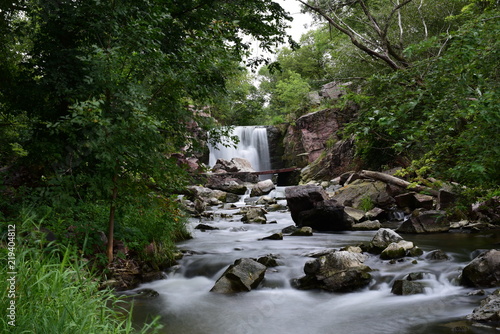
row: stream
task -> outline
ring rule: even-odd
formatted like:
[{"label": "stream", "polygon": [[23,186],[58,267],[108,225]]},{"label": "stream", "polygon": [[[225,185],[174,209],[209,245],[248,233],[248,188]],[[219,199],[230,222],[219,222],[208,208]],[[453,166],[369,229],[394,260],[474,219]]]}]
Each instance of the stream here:
[{"label": "stream", "polygon": [[[407,240],[420,247],[424,252],[415,265],[410,257],[392,264],[372,254],[365,263],[374,270],[371,284],[362,290],[350,293],[334,293],[319,291],[303,291],[292,288],[290,280],[304,275],[303,268],[312,253],[330,249],[337,249],[370,241],[377,231],[354,231],[334,233],[316,233],[312,236],[284,236],[284,240],[258,240],[294,224],[289,212],[270,212],[266,215],[268,222],[276,220],[277,224],[242,224],[236,210],[213,208],[215,218],[211,220],[192,219],[190,223],[193,239],[177,244],[179,248],[189,253],[167,274],[168,278],[141,285],[138,289],[153,289],[159,293],[159,297],[148,299],[138,299],[134,302],[133,317],[136,324],[140,324],[160,314],[163,327],[160,333],[179,334],[258,334],[268,333],[307,334],[351,334],[382,333],[386,334],[453,333],[495,333],[494,329],[476,327],[461,321],[476,307],[484,296],[467,296],[473,290],[457,285],[457,279],[462,269],[476,255],[473,250],[494,248],[494,244],[500,241],[498,234],[481,234],[449,233],[426,235],[401,235]],[[258,288],[250,292],[233,295],[223,295],[210,292],[211,288],[227,267],[237,259],[246,257],[257,258],[270,254],[277,255],[280,266],[267,269],[264,281]],[[424,294],[399,296],[390,293],[393,282],[412,272],[425,272],[426,289]],[[447,261],[432,261],[424,259],[427,253],[440,248],[452,258]],[[201,222],[219,228],[203,232],[193,228]],[[272,193],[278,198],[284,198],[282,187]],[[245,205],[243,197],[238,206]],[[281,199],[279,203],[286,205],[286,200]],[[233,215],[227,219],[220,216]]]}]

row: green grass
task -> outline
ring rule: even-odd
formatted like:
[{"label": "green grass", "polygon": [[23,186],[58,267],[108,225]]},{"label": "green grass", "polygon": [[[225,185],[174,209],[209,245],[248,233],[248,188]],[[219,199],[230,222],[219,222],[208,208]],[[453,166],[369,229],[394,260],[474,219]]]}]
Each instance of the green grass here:
[{"label": "green grass", "polygon": [[[5,333],[69,334],[82,333],[94,333],[98,334],[117,333],[155,333],[154,321],[140,330],[133,329],[130,314],[120,304],[124,305],[124,301],[114,295],[111,290],[99,290],[99,282],[87,269],[84,261],[73,248],[54,244],[43,245],[43,241],[37,237],[36,226],[30,226],[26,221],[18,226],[15,252],[16,258],[16,282],[15,297],[9,296],[12,292],[9,288],[7,269],[0,272],[0,306],[3,311],[0,320],[0,332]],[[11,300],[15,300],[16,313],[15,327],[11,326],[5,312]],[[0,249],[0,255],[3,264],[7,264],[8,251],[5,242]]]}]

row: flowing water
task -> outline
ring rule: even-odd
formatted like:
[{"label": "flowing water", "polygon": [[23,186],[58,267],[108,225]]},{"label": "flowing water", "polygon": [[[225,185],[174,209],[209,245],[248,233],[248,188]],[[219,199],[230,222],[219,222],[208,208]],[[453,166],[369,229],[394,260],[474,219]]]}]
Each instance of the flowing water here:
[{"label": "flowing water", "polygon": [[209,166],[213,167],[218,159],[230,160],[235,157],[247,159],[256,171],[261,171],[270,170],[271,168],[267,134],[267,130],[265,127],[251,126],[240,126],[234,128],[232,135],[239,137],[239,142],[236,147],[232,146],[226,147],[224,145],[220,144],[215,147],[214,146],[210,146]]},{"label": "flowing water", "polygon": [[[303,268],[311,253],[328,249],[337,249],[370,241],[376,231],[332,233],[316,233],[309,237],[298,237],[285,236],[283,240],[258,240],[293,224],[289,212],[270,212],[267,216],[268,222],[276,220],[277,224],[243,224],[240,220],[241,216],[235,215],[231,218],[219,218],[223,214],[235,214],[234,210],[215,209],[215,219],[202,222],[220,229],[206,232],[192,229],[194,238],[179,244],[179,248],[189,252],[172,271],[167,274],[169,278],[141,285],[138,289],[149,288],[159,292],[159,297],[146,300],[136,300],[133,313],[135,321],[138,325],[154,315],[161,315],[162,333],[177,334],[261,334],[265,333],[290,334],[351,334],[382,333],[386,334],[453,333],[492,333],[498,331],[474,327],[459,321],[477,307],[481,298],[466,295],[473,290],[457,285],[457,279],[461,270],[471,259],[475,249],[493,248],[499,241],[499,235],[451,233],[430,235],[402,235],[407,240],[412,241],[426,252],[413,264],[411,258],[392,264],[372,255],[365,263],[374,269],[372,283],[360,291],[349,293],[333,293],[318,291],[304,291],[293,289],[289,280],[303,276]],[[278,255],[280,266],[268,269],[263,283],[255,290],[234,295],[220,295],[209,291],[225,269],[237,259],[246,257],[255,258],[269,254]],[[425,272],[425,294],[406,296],[397,296],[390,293],[393,282],[412,272]],[[443,249],[452,259],[448,261],[425,261],[425,254],[436,249]],[[196,226],[201,220],[192,220],[191,227]],[[283,189],[277,189],[278,197]]]}]

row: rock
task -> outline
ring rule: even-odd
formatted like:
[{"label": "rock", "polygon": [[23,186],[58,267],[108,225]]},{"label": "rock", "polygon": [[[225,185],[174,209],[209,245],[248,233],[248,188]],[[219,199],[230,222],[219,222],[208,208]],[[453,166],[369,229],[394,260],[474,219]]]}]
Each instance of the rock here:
[{"label": "rock", "polygon": [[475,322],[488,323],[492,323],[496,326],[500,320],[500,289],[497,289],[489,296],[485,299],[481,301],[480,306],[474,309],[472,314],[467,315],[465,319]]},{"label": "rock", "polygon": [[386,184],[380,181],[376,181],[359,179],[339,190],[333,197],[336,200],[342,205],[359,209],[369,205],[373,206],[370,209],[374,206],[385,208],[389,208],[394,202],[394,198],[391,197],[386,190]]},{"label": "rock", "polygon": [[261,283],[264,278],[265,272],[267,268],[266,266],[254,260],[247,258],[243,258],[235,261],[233,265],[229,266],[228,268],[216,282],[214,286],[210,291],[212,292],[229,294],[227,293],[247,292],[257,287]]},{"label": "rock", "polygon": [[282,229],[282,233],[287,234],[293,233],[294,232],[298,230],[298,229],[295,225],[292,225],[288,226]]},{"label": "rock", "polygon": [[442,211],[434,210],[424,211],[423,212],[415,211],[410,218],[403,222],[400,227],[396,231],[399,233],[432,233],[447,232],[450,228],[450,224],[446,216],[446,212]]},{"label": "rock", "polygon": [[241,220],[242,222],[247,223],[257,223],[264,224],[268,221],[265,215],[268,212],[262,208],[258,207],[249,207],[244,210],[242,210],[243,216]]},{"label": "rock", "polygon": [[251,191],[251,196],[261,196],[267,194],[272,190],[276,188],[272,180],[268,179],[267,180],[261,181],[254,185]]},{"label": "rock", "polygon": [[414,273],[410,273],[404,278],[408,281],[413,281],[425,279],[424,278],[425,273],[421,272],[412,272]]},{"label": "rock", "polygon": [[334,231],[349,230],[351,227],[351,223],[344,211],[343,207],[333,200],[329,200],[327,195],[323,188],[319,186],[310,185],[302,186],[288,187],[285,191],[288,206],[291,212],[292,218],[298,227],[309,226],[316,230],[323,231]]},{"label": "rock", "polygon": [[373,230],[377,230],[381,228],[382,227],[381,223],[377,220],[372,220],[374,221],[368,220],[370,221],[365,221],[360,223],[354,224],[352,226],[352,230],[359,231]]},{"label": "rock", "polygon": [[495,196],[485,201],[477,203],[472,206],[472,213],[474,218],[482,222],[493,224],[500,225],[500,196]]},{"label": "rock", "polygon": [[303,226],[297,230],[293,232],[292,232],[291,236],[311,236],[313,235],[313,231],[311,227],[305,226]]},{"label": "rock", "polygon": [[360,247],[354,246],[348,246],[342,249],[341,250],[354,253],[362,253],[362,249]]},{"label": "rock", "polygon": [[240,198],[241,197],[237,194],[232,192],[228,192],[226,196],[226,203],[235,203],[239,202]]},{"label": "rock", "polygon": [[391,288],[391,293],[398,295],[408,295],[419,294],[424,292],[424,287],[423,283],[406,280],[396,280],[393,285],[392,290]]},{"label": "rock", "polygon": [[406,256],[407,251],[413,248],[414,246],[412,242],[402,240],[396,243],[394,242],[388,245],[382,252],[380,256],[380,258],[385,260],[402,258]]},{"label": "rock", "polygon": [[370,243],[372,247],[380,250],[381,251],[388,247],[390,243],[398,243],[398,242],[403,240],[403,238],[393,230],[386,228],[380,228],[372,239]]},{"label": "rock", "polygon": [[374,220],[387,219],[388,215],[388,213],[384,210],[380,208],[376,207],[366,212],[365,217],[369,220]]},{"label": "rock", "polygon": [[340,251],[336,252],[330,252],[318,258],[306,263],[304,267],[305,276],[296,281],[298,288],[303,289],[320,289],[332,292],[343,292],[352,291],[368,285],[371,280],[370,270],[372,269],[362,263],[367,259],[364,254],[348,252],[349,251]]},{"label": "rock", "polygon": [[495,287],[500,286],[500,250],[496,249],[492,249],[485,252],[480,255],[473,260],[463,269],[461,277],[461,283],[464,285],[474,287]]},{"label": "rock", "polygon": [[241,158],[232,158],[230,161],[222,159],[218,159],[212,169],[213,173],[225,173],[229,172],[230,173],[255,172],[255,171],[251,164],[248,160]]},{"label": "rock", "polygon": [[261,239],[258,240],[283,240],[283,234],[280,232],[276,233],[275,233],[269,236],[265,237]]},{"label": "rock", "polygon": [[423,250],[421,249],[417,246],[415,246],[407,252],[407,255],[413,257],[417,257],[423,255]]},{"label": "rock", "polygon": [[410,193],[405,193],[398,195],[394,197],[397,205],[403,209],[407,208],[410,212],[418,208],[423,208],[427,210],[431,210],[433,208],[434,198],[431,196],[420,194],[413,192],[408,192]]},{"label": "rock", "polygon": [[194,228],[196,229],[203,230],[201,231],[212,230],[218,230],[219,228],[209,225],[205,224],[199,224]]},{"label": "rock", "polygon": [[437,201],[438,201],[436,208],[438,210],[444,210],[453,206],[455,203],[457,199],[457,194],[454,193],[444,189],[440,189],[439,192]]},{"label": "rock", "polygon": [[352,218],[354,219],[355,223],[358,223],[364,220],[365,220],[365,211],[357,209],[351,208],[353,207],[346,207],[348,206],[344,207],[344,211]]},{"label": "rock", "polygon": [[267,196],[261,196],[256,202],[257,205],[264,205],[277,204],[277,200],[275,198]]},{"label": "rock", "polygon": [[226,192],[220,190],[216,190],[204,187],[198,186],[189,186],[188,188],[187,186],[188,195],[195,200],[198,199],[204,202],[209,203],[215,198],[218,201],[226,202]]},{"label": "rock", "polygon": [[271,254],[264,256],[259,258],[257,261],[258,262],[266,266],[267,268],[279,266],[280,265],[277,260],[278,256]]},{"label": "rock", "polygon": [[134,299],[150,299],[155,298],[159,296],[159,293],[156,291],[152,289],[142,289],[135,291],[133,295]]},{"label": "rock", "polygon": [[446,253],[441,250],[435,250],[428,253],[425,258],[428,260],[441,261],[445,261],[450,260],[450,258]]}]

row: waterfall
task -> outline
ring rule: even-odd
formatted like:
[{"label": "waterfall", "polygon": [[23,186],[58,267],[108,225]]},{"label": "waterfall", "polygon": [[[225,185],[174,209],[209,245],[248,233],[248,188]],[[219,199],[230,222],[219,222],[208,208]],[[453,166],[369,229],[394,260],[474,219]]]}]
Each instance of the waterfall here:
[{"label": "waterfall", "polygon": [[265,127],[251,126],[240,126],[234,128],[232,135],[239,137],[239,142],[235,148],[233,144],[228,148],[220,144],[215,147],[209,145],[210,152],[209,161],[209,166],[213,167],[218,159],[230,160],[235,157],[247,159],[256,171],[261,171],[270,170],[271,168],[269,149],[267,135],[267,130]]}]

